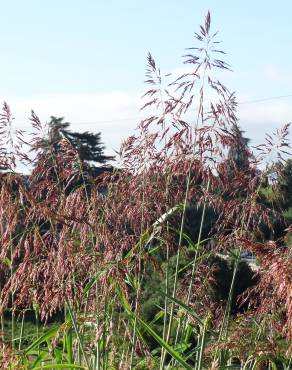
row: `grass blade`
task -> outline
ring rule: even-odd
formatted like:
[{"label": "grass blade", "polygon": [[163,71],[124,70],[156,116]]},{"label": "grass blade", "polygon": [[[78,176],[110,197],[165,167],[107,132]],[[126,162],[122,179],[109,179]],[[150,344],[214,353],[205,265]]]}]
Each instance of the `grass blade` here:
[{"label": "grass blade", "polygon": [[30,354],[32,350],[39,346],[42,343],[47,341],[56,335],[57,332],[59,328],[59,326],[54,326],[54,327],[50,329],[42,336],[35,341],[28,347],[24,350],[25,355],[26,354]]}]

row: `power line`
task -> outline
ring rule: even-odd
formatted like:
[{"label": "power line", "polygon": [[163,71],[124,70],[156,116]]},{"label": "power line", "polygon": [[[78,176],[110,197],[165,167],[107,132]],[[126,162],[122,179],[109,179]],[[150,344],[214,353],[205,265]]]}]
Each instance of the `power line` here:
[{"label": "power line", "polygon": [[[92,125],[109,123],[113,123],[127,121],[136,121],[141,119],[141,117],[127,117],[129,118],[110,119],[106,120],[102,120],[91,122],[71,122],[71,125],[80,125],[78,124],[87,125]],[[284,95],[269,97],[261,98],[257,99],[244,101],[238,102],[238,105],[243,105],[254,104],[267,101],[278,100],[280,99],[292,97],[292,94],[286,94],[288,95]]]},{"label": "power line", "polygon": [[[253,104],[267,101],[276,100],[284,98],[292,97],[292,94],[289,94],[285,95],[277,96],[261,98],[257,99],[238,102],[238,105],[242,105]],[[119,122],[124,121],[131,121],[138,120],[141,118],[139,117],[131,117],[127,118],[115,119],[99,121],[83,123],[82,124],[90,125],[92,124],[111,123]],[[77,124],[79,123],[75,123],[73,124]]]},{"label": "power line", "polygon": [[279,96],[269,97],[258,99],[246,101],[241,102],[237,103],[241,105],[247,104],[251,104],[261,102],[273,100],[276,100],[284,98],[292,97],[292,94],[287,94],[289,95],[283,95]]}]

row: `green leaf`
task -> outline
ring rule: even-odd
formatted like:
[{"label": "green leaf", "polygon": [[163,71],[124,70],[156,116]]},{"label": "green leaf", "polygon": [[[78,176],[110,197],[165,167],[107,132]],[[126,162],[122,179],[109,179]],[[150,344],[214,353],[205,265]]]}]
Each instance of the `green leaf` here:
[{"label": "green leaf", "polygon": [[205,326],[204,325],[204,323],[194,311],[188,306],[182,302],[173,297],[169,295],[164,293],[164,294],[167,298],[175,303],[182,308],[194,318],[201,327]]},{"label": "green leaf", "polygon": [[190,342],[193,330],[193,327],[189,324],[188,323],[184,334],[184,341],[185,343],[189,343]]},{"label": "green leaf", "polygon": [[10,267],[11,265],[11,260],[7,257],[5,257],[3,261],[4,263],[5,264]]},{"label": "green leaf", "polygon": [[[164,317],[165,313],[164,310],[162,310],[158,312],[153,319],[149,324],[151,327],[159,320],[163,317]],[[144,329],[142,330],[141,331],[142,336],[145,332],[145,329]]]},{"label": "green leaf", "polygon": [[62,351],[59,350],[61,349],[55,348],[54,347],[53,356],[55,361],[60,364],[62,363]]},{"label": "green leaf", "polygon": [[138,321],[146,330],[157,342],[159,344],[179,363],[186,369],[191,370],[192,368],[191,366],[187,364],[181,355],[171,346],[166,342],[146,323],[140,318],[137,315],[136,317]]},{"label": "green leaf", "polygon": [[[194,259],[193,259],[180,269],[178,271],[179,274],[191,266],[193,266],[194,262]],[[200,256],[196,258],[196,263],[198,263],[202,260],[211,255],[211,252],[207,252],[209,253],[205,253],[205,254]],[[175,272],[172,276],[172,279],[175,275]]]},{"label": "green leaf", "polygon": [[66,343],[67,357],[68,363],[73,363],[73,349],[72,351],[73,345],[73,338],[72,331],[73,330],[69,329],[67,334],[65,338]]},{"label": "green leaf", "polygon": [[51,363],[53,364],[43,365],[40,367],[34,368],[34,370],[51,369],[76,369],[87,370],[87,368],[82,366],[71,364],[65,363],[61,364],[55,363]]},{"label": "green leaf", "polygon": [[89,292],[98,279],[99,278],[104,274],[105,274],[107,270],[100,270],[102,271],[98,271],[95,275],[86,285],[83,292],[85,296],[88,292]]},{"label": "green leaf", "polygon": [[55,336],[59,328],[59,326],[54,326],[54,327],[48,330],[44,335],[39,338],[28,347],[24,350],[25,355],[26,354],[29,354],[31,351],[37,347],[42,343],[49,340],[50,339]]},{"label": "green leaf", "polygon": [[149,325],[136,315],[135,314],[132,310],[130,305],[124,293],[117,286],[117,290],[119,293],[123,306],[128,314],[129,314],[130,318],[135,319],[135,317],[140,324],[157,342],[159,344],[179,363],[186,369],[190,370],[193,368],[189,365],[188,365],[177,351],[160,337]]},{"label": "green leaf", "polygon": [[130,316],[133,316],[134,315],[132,311],[131,307],[124,293],[118,288],[117,287],[117,291],[119,292],[120,297],[122,301],[122,304],[125,309]]},{"label": "green leaf", "polygon": [[[36,369],[34,368],[41,363],[44,359],[50,355],[48,351],[41,351],[38,355],[34,362],[33,363],[30,368],[31,370]],[[32,355],[33,350],[31,353],[30,351],[30,358]]]},{"label": "green leaf", "polygon": [[190,348],[191,344],[192,343],[188,343],[182,342],[180,343],[178,343],[174,346],[176,347],[172,347],[179,353],[182,353],[186,351],[186,350]]}]

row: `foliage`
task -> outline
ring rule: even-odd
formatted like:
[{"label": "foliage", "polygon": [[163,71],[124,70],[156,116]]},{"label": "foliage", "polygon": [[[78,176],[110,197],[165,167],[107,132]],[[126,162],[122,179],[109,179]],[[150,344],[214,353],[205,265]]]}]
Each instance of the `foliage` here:
[{"label": "foliage", "polygon": [[[283,245],[292,230],[288,228],[279,240],[258,240],[261,224],[271,226],[273,213],[266,202],[260,202],[262,184],[266,186],[267,170],[259,170],[275,149],[279,155],[287,151],[288,124],[275,133],[275,144],[271,135],[251,161],[242,156],[248,149],[238,125],[235,95],[214,77],[216,70],[229,70],[229,65],[219,58],[223,53],[218,48],[217,33],[211,32],[211,18],[208,12],[204,24],[195,35],[195,43],[183,60],[192,70],[175,79],[165,81],[153,57],[148,54],[146,77],[150,88],[145,95],[144,109],[150,108],[150,115],[138,125],[136,133],[124,142],[120,151],[120,169],[101,173],[97,178],[88,171],[86,175],[91,187],[83,180],[76,186],[71,186],[84,177],[85,161],[93,160],[83,148],[83,140],[67,130],[68,124],[59,119],[48,135],[34,111],[31,118],[34,134],[29,144],[37,159],[33,172],[26,178],[16,173],[15,160],[29,160],[21,150],[22,137],[17,137],[18,143],[10,145],[10,151],[0,150],[11,172],[0,176],[0,202],[1,268],[4,274],[0,298],[3,324],[4,312],[11,311],[11,337],[2,332],[1,368],[22,369],[57,368],[106,369],[132,369],[141,367],[203,369],[230,368],[235,362],[247,370],[262,366],[276,366],[291,367],[292,311],[291,296],[291,245]],[[16,312],[33,308],[36,325],[36,336],[29,344],[24,342],[26,327],[25,321],[16,337]],[[8,105],[4,104],[1,119],[3,142],[10,142],[11,113]],[[255,254],[259,264],[256,277],[241,259],[242,251]],[[63,320],[41,333],[40,325],[61,312]],[[230,177],[230,155],[236,163]],[[84,136],[84,140],[91,139],[99,146],[98,138]],[[219,256],[230,256],[227,262]],[[206,97],[215,95],[211,102]],[[49,146],[44,153],[44,143]]]},{"label": "foliage", "polygon": [[238,170],[246,170],[250,166],[250,162],[252,158],[252,154],[250,150],[248,144],[249,146],[250,139],[243,136],[244,132],[244,131],[241,130],[237,124],[234,124],[232,128],[231,127],[231,132],[235,139],[238,144],[239,145],[235,147],[233,146],[232,145],[228,152],[228,160],[230,164],[230,169],[232,172],[232,167]]},{"label": "foliage", "polygon": [[69,140],[72,145],[78,152],[81,161],[86,161],[86,162],[96,166],[96,164],[105,164],[109,161],[113,160],[115,158],[112,156],[107,156],[103,153],[105,148],[101,142],[101,134],[100,132],[96,134],[87,132],[71,132],[68,128],[71,124],[67,122],[63,122],[64,118],[57,118],[52,115],[49,125],[50,130],[51,134],[48,145],[49,147],[52,145],[57,145],[64,136]]},{"label": "foliage", "polygon": [[288,159],[283,167],[283,168],[280,173],[278,181],[278,190],[280,194],[282,202],[283,208],[285,209],[289,209],[292,205],[292,159]]}]

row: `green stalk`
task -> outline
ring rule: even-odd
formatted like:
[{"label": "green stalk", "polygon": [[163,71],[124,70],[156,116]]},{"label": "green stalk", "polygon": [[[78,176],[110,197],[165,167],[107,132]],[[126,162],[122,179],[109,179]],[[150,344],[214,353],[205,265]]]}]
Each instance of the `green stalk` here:
[{"label": "green stalk", "polygon": [[[178,275],[178,268],[180,257],[180,251],[182,243],[186,209],[189,192],[191,177],[191,162],[190,164],[187,176],[185,197],[183,205],[183,209],[180,230],[178,248],[177,256],[176,261],[175,276],[173,288],[172,298],[176,298],[176,294]],[[201,118],[203,123],[203,110],[204,96],[203,94],[205,82],[206,71],[208,67],[209,58],[208,53],[209,42],[208,40],[206,51],[207,49],[206,55],[206,59],[203,64],[203,71],[202,82],[200,90],[199,106],[196,117],[194,123],[194,131],[195,135],[194,140],[192,147],[193,147],[192,151],[195,156],[195,151],[197,143],[196,131],[197,131],[199,124]],[[172,327],[174,312],[174,302],[172,301],[170,313],[169,323],[166,341],[168,344],[170,337]],[[165,352],[162,361],[162,369],[165,361]]]},{"label": "green stalk", "polygon": [[67,357],[68,363],[73,364],[74,360],[73,351],[73,340],[72,329],[70,328],[66,336],[66,343]]},{"label": "green stalk", "polygon": [[[131,352],[130,363],[130,370],[132,369],[134,357],[134,353],[136,348],[137,332],[136,334],[137,328],[137,317],[140,297],[141,289],[141,279],[142,257],[142,239],[140,236],[138,246],[138,271],[136,281],[137,286],[137,290],[135,304],[135,311],[134,309],[135,314],[133,330],[133,336],[132,343],[133,343]],[[142,208],[141,213],[142,211],[141,227],[140,234],[143,235],[144,213],[145,191],[145,172],[143,169],[143,175],[142,184],[143,188],[142,193]]]},{"label": "green stalk", "polygon": [[[167,327],[168,299],[167,297],[169,293],[169,247],[167,242],[166,253],[166,266],[165,285],[165,295],[164,310],[164,314],[163,333],[163,340],[166,341],[166,336],[167,332],[166,331]],[[160,370],[162,370],[164,365],[164,359],[166,354],[164,348],[162,348],[160,362]]]},{"label": "green stalk", "polygon": [[[200,225],[198,238],[196,248],[195,256],[192,267],[191,277],[189,285],[187,298],[186,303],[187,306],[190,302],[191,290],[194,278],[195,272],[196,272],[197,264],[196,265],[198,254],[199,248],[201,241],[203,226],[205,218],[206,206],[207,205],[206,198],[204,202],[203,208]],[[206,190],[207,192],[209,191],[210,183],[210,179],[208,179]]]},{"label": "green stalk", "polygon": [[21,350],[22,340],[24,328],[24,324],[25,310],[22,317],[21,326],[19,341],[18,349],[19,351]]},{"label": "green stalk", "polygon": [[[39,315],[38,306],[36,305],[34,305],[35,316],[36,322],[36,331],[37,341],[39,338]],[[40,354],[40,348],[38,345],[38,354]]]},{"label": "green stalk", "polygon": [[102,338],[104,339],[102,340],[103,346],[103,351],[102,355],[103,359],[103,370],[106,370],[107,368],[107,352],[106,348],[107,332],[108,321],[107,316],[108,304],[107,295],[107,291],[105,294],[105,298],[103,316],[103,321],[104,321]]},{"label": "green stalk", "polygon": [[203,356],[205,345],[206,334],[209,318],[207,317],[204,321],[204,325],[202,330],[200,346],[200,350],[198,358],[198,362],[196,368],[196,370],[201,370],[203,365]]},{"label": "green stalk", "polygon": [[[124,356],[127,359],[129,348],[129,345],[123,345],[122,348],[123,348],[121,356],[120,365],[121,368],[124,360]],[[125,330],[123,338],[123,343],[126,344],[127,342],[127,326],[125,322],[123,320],[124,327],[125,325]],[[127,351],[125,351],[125,348],[127,348]],[[125,361],[126,363],[126,360]]]},{"label": "green stalk", "polygon": [[[95,364],[95,368],[96,370],[100,370],[100,339],[98,338],[96,346]],[[96,319],[97,329],[99,325],[98,306],[98,298],[97,300],[98,295],[98,291],[97,280],[95,283],[95,290],[96,308],[96,313],[95,311],[96,317]]]},{"label": "green stalk", "polygon": [[[11,333],[12,349],[15,349],[15,340],[14,342],[15,336],[15,316],[13,308],[14,304],[14,292],[12,292],[11,299],[11,312],[12,326]],[[13,247],[11,243],[10,252],[10,278],[12,281],[13,273]],[[10,239],[12,238],[11,236]]]},{"label": "green stalk", "polygon": [[[233,273],[231,284],[229,292],[227,304],[224,313],[223,321],[221,326],[217,343],[220,343],[221,340],[224,339],[227,334],[228,330],[229,319],[230,313],[231,304],[233,293],[236,275],[240,259],[241,246],[237,252],[236,259],[234,264]],[[240,230],[240,235],[242,235],[244,230],[248,230],[250,222],[251,222],[251,212],[249,212],[248,218],[246,224],[244,224],[244,221],[242,222]],[[261,188],[264,176],[262,172],[259,183],[255,193],[256,197],[259,193],[260,189]],[[213,366],[215,363],[218,352],[218,349],[217,347],[213,358]],[[245,201],[246,203],[247,201],[247,197]],[[241,219],[244,220],[244,217]]]},{"label": "green stalk", "polygon": [[292,368],[292,354],[291,357],[290,357],[287,369],[290,370],[288,369]]},{"label": "green stalk", "polygon": [[114,325],[113,319],[114,313],[113,307],[111,304],[109,310],[108,330],[108,334],[106,342],[106,349],[111,348],[111,352],[110,353],[107,349],[106,354],[106,369],[107,369],[111,367],[111,361],[113,360],[114,348],[114,344],[112,338],[113,338],[113,334],[112,332]]},{"label": "green stalk", "polygon": [[65,296],[65,300],[73,326],[78,340],[79,346],[85,361],[88,370],[91,368],[83,346],[78,328],[76,319],[75,318],[74,313],[72,309],[68,299],[66,295]]},{"label": "green stalk", "polygon": [[[176,293],[178,278],[178,271],[180,256],[181,249],[183,237],[183,230],[185,222],[185,217],[187,202],[187,198],[189,193],[190,179],[191,175],[190,172],[190,168],[188,173],[186,190],[185,197],[183,205],[183,209],[179,236],[178,249],[176,257],[176,263],[173,288],[172,294],[172,298],[176,298]],[[165,342],[168,343],[169,341],[173,323],[174,315],[174,303],[172,300],[169,319],[168,329],[166,338]],[[161,365],[161,369],[163,369],[165,361],[166,354],[166,350],[162,354]]]},{"label": "green stalk", "polygon": [[[190,301],[191,291],[195,274],[196,273],[197,265],[197,261],[199,252],[199,248],[201,241],[202,237],[202,233],[205,217],[207,203],[205,198],[204,202],[201,219],[198,237],[196,245],[196,250],[194,260],[192,265],[192,269],[191,276],[189,284],[187,297],[186,304],[188,306]],[[185,327],[187,323],[187,316],[186,314],[182,323],[182,330],[181,337],[183,337],[185,329]],[[209,191],[210,183],[210,179],[208,179],[206,190],[207,192]],[[175,344],[176,342],[177,344],[178,334],[180,329],[181,321],[180,321],[178,330],[177,331],[177,336]]]},{"label": "green stalk", "polygon": [[[89,293],[89,291],[86,296],[86,298],[84,310],[84,318],[86,318],[88,310],[88,309]],[[85,326],[82,326],[80,332],[80,334],[82,342],[84,341],[85,330]]]},{"label": "green stalk", "polygon": [[[230,314],[231,304],[232,301],[235,282],[236,275],[240,258],[240,251],[238,251],[234,265],[233,272],[232,280],[231,283],[227,302],[222,323],[219,334],[217,343],[219,343],[226,338],[226,337],[228,330],[228,326]],[[217,346],[213,359],[213,364],[215,364],[216,358],[218,354],[218,348]]]}]

